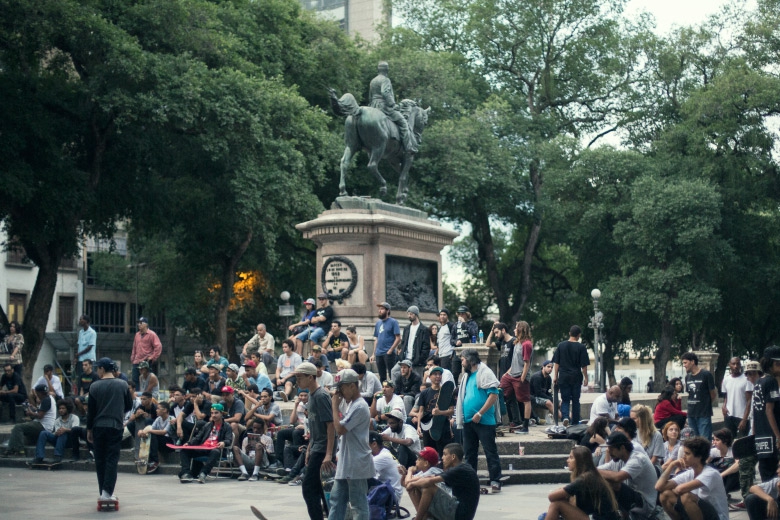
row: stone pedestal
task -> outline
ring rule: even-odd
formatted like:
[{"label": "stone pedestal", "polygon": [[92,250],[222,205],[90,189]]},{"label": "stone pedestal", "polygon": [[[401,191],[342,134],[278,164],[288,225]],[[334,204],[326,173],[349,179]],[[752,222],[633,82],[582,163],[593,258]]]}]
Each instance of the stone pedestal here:
[{"label": "stone pedestal", "polygon": [[707,351],[696,351],[692,352],[698,357],[698,366],[709,371],[714,375],[716,372],[717,364],[719,353],[715,352]]},{"label": "stone pedestal", "polygon": [[357,197],[338,197],[330,210],[323,211],[316,219],[298,224],[296,228],[317,245],[317,268],[318,292],[323,291],[329,293],[336,314],[344,326],[355,325],[366,340],[367,350],[371,351],[373,327],[377,317],[377,304],[386,300],[392,307],[392,314],[403,327],[407,322],[406,309],[413,304],[421,309],[420,318],[425,325],[431,325],[442,302],[442,283],[441,250],[452,243],[459,233],[442,228],[438,222],[428,219],[427,214],[418,210],[386,203],[376,199]]}]

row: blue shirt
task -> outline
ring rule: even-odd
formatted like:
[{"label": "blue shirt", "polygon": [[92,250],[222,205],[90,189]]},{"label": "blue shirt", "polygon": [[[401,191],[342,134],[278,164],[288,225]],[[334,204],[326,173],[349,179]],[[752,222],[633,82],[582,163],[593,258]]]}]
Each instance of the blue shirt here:
[{"label": "blue shirt", "polygon": [[[490,394],[498,394],[499,390],[498,388],[479,389],[477,383],[477,371],[470,373],[466,382],[466,387],[463,405],[464,418],[464,422],[471,422],[474,415],[479,412],[487,400]],[[492,408],[481,417],[480,424],[489,425],[496,425],[495,415]]]},{"label": "blue shirt", "polygon": [[250,384],[256,384],[259,390],[268,389],[273,391],[273,387],[269,377],[262,373],[258,373],[255,377],[249,377],[247,378]]},{"label": "blue shirt", "polygon": [[398,321],[391,317],[389,317],[384,320],[378,320],[375,325],[374,337],[378,339],[376,340],[375,355],[379,356],[386,354],[392,346],[395,341],[395,336],[400,334],[400,327]]},{"label": "blue shirt", "polygon": [[81,352],[89,346],[93,346],[91,350],[85,354],[79,356],[77,360],[83,361],[88,359],[94,361],[96,360],[96,331],[89,326],[86,331],[80,327],[78,334],[78,351]]}]

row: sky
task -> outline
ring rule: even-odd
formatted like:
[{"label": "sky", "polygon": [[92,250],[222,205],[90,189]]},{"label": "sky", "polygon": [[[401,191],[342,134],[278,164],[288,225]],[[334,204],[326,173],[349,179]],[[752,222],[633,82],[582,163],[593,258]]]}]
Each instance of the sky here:
[{"label": "sky", "polygon": [[[687,26],[701,24],[711,15],[717,13],[722,6],[734,2],[743,4],[750,9],[755,7],[755,0],[629,0],[624,12],[629,18],[643,11],[650,13],[656,20],[656,33],[662,35],[668,33],[674,26]],[[450,260],[448,255],[450,247],[446,247],[442,252],[443,262],[442,268],[444,280],[457,285],[463,278],[464,274],[463,270],[453,264]],[[467,225],[462,230],[462,236],[471,231]],[[451,225],[443,222],[443,226],[449,229],[455,229]]]}]

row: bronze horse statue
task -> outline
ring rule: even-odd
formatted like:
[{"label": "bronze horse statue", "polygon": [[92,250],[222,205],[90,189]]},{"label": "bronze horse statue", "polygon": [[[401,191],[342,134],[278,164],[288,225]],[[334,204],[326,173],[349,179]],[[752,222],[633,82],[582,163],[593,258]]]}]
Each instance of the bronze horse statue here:
[{"label": "bronze horse statue", "polygon": [[[404,149],[397,126],[379,109],[359,105],[352,94],[346,93],[339,99],[333,89],[329,89],[331,105],[337,115],[346,116],[345,127],[345,150],[340,165],[339,196],[346,196],[346,176],[352,156],[364,149],[369,156],[368,169],[380,183],[380,196],[387,195],[387,183],[380,173],[378,167],[380,160],[385,159],[395,171],[399,173],[399,180],[396,203],[403,206],[408,194],[408,173],[413,162],[414,154]],[[414,101],[406,99],[399,103],[402,114],[407,118],[409,129],[414,135],[417,143],[421,143],[421,136],[428,119],[430,108],[424,110]]]}]

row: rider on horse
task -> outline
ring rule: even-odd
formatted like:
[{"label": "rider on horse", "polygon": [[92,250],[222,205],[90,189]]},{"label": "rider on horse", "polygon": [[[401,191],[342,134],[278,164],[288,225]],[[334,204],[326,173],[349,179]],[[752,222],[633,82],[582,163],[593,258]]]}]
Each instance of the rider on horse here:
[{"label": "rider on horse", "polygon": [[380,61],[378,65],[378,75],[370,82],[369,93],[369,106],[381,110],[398,128],[404,148],[408,153],[417,153],[417,144],[413,135],[408,126],[407,120],[401,112],[396,104],[392,85],[388,75],[389,68],[388,63],[384,61]]}]

